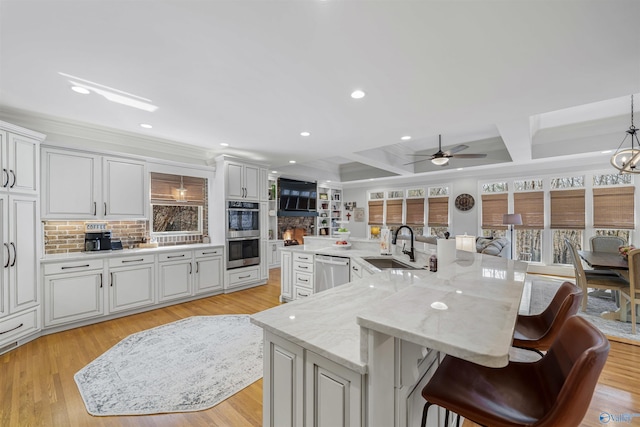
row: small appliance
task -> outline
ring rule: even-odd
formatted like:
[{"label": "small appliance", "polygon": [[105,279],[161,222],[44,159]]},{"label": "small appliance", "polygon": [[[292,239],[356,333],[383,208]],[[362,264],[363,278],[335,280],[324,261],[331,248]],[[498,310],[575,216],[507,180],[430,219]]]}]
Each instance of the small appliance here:
[{"label": "small appliance", "polygon": [[103,230],[105,231],[89,232],[85,232],[85,251],[89,252],[94,251],[104,251],[112,249],[111,241],[111,237],[112,233],[111,230]]}]

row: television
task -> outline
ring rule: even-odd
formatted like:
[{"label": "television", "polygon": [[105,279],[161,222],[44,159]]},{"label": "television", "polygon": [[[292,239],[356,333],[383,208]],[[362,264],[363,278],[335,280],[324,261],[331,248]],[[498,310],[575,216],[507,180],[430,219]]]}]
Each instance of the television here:
[{"label": "television", "polygon": [[317,196],[317,182],[295,180],[286,178],[280,178],[278,182],[279,190],[279,215],[284,216],[291,216],[291,212],[301,216],[306,213],[304,216],[317,216],[317,204],[316,200]]}]

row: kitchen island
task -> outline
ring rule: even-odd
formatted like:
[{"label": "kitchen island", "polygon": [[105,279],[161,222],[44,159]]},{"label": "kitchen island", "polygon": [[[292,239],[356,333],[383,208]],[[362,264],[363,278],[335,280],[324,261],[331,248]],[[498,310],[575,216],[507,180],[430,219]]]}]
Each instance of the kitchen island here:
[{"label": "kitchen island", "polygon": [[[434,372],[442,355],[448,354],[490,367],[507,365],[514,326],[521,300],[526,277],[526,264],[497,257],[459,251],[456,260],[434,272],[426,270],[386,270],[332,289],[255,314],[251,321],[265,330],[265,353],[263,426],[415,426],[422,407],[420,391]],[[334,248],[298,247],[294,251],[307,250],[311,253],[331,253]],[[439,417],[434,414],[430,416],[430,425],[437,425]],[[354,255],[361,258],[367,250],[360,249]],[[424,249],[417,265],[426,258]]]}]

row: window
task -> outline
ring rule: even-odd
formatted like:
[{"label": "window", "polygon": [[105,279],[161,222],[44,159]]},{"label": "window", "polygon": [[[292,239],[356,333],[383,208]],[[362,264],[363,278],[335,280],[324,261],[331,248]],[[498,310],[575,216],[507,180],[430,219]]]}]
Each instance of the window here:
[{"label": "window", "polygon": [[626,186],[622,187],[593,188],[593,227],[598,228],[625,229],[631,229],[635,228],[634,221],[634,193],[635,187],[631,186]]},{"label": "window", "polygon": [[402,225],[403,211],[403,199],[396,199],[392,200],[386,200],[386,225],[390,226],[393,225]]},{"label": "window", "polygon": [[206,180],[202,178],[156,173],[151,173],[151,206],[152,210],[151,221],[151,232],[155,234],[203,234],[203,213],[206,197]]},{"label": "window", "polygon": [[482,223],[483,235],[487,236],[500,237],[504,236],[507,229],[507,226],[503,224],[503,215],[508,213],[508,195],[505,193],[501,194],[482,194]]},{"label": "window", "polygon": [[541,262],[542,240],[542,232],[544,228],[544,192],[540,191],[514,193],[514,212],[521,214],[523,224],[515,226],[516,230],[515,235],[515,255],[521,260],[537,262]]},{"label": "window", "polygon": [[573,190],[558,190],[550,192],[551,200],[551,221],[550,228],[553,229],[553,263],[570,264],[571,260],[564,242],[564,238],[571,240],[578,248],[582,247],[583,231],[585,227],[585,189],[575,189]]},{"label": "window", "polygon": [[448,222],[449,218],[448,213],[449,197],[430,197],[428,200],[428,225],[431,229],[431,235],[441,235],[448,230]]},{"label": "window", "polygon": [[508,183],[506,182],[499,182],[497,183],[493,183],[483,184],[482,187],[482,192],[485,193],[496,193],[507,192],[508,190]]},{"label": "window", "polygon": [[414,199],[407,199],[406,202],[407,207],[406,218],[406,223],[414,228],[416,226],[424,226],[424,198],[418,198]]}]

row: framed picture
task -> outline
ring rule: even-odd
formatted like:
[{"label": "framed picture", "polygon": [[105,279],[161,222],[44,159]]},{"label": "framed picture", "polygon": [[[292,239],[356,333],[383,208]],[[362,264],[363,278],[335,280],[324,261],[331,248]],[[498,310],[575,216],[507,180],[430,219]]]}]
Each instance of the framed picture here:
[{"label": "framed picture", "polygon": [[359,222],[363,222],[365,214],[364,213],[364,208],[360,207],[361,208],[356,207],[355,206],[353,210],[354,212],[354,221]]},{"label": "framed picture", "polygon": [[328,200],[328,194],[324,193],[320,193],[322,194],[319,194],[319,199],[322,200]]},{"label": "framed picture", "polygon": [[352,211],[356,206],[356,202],[345,202],[345,210],[350,211]]}]

